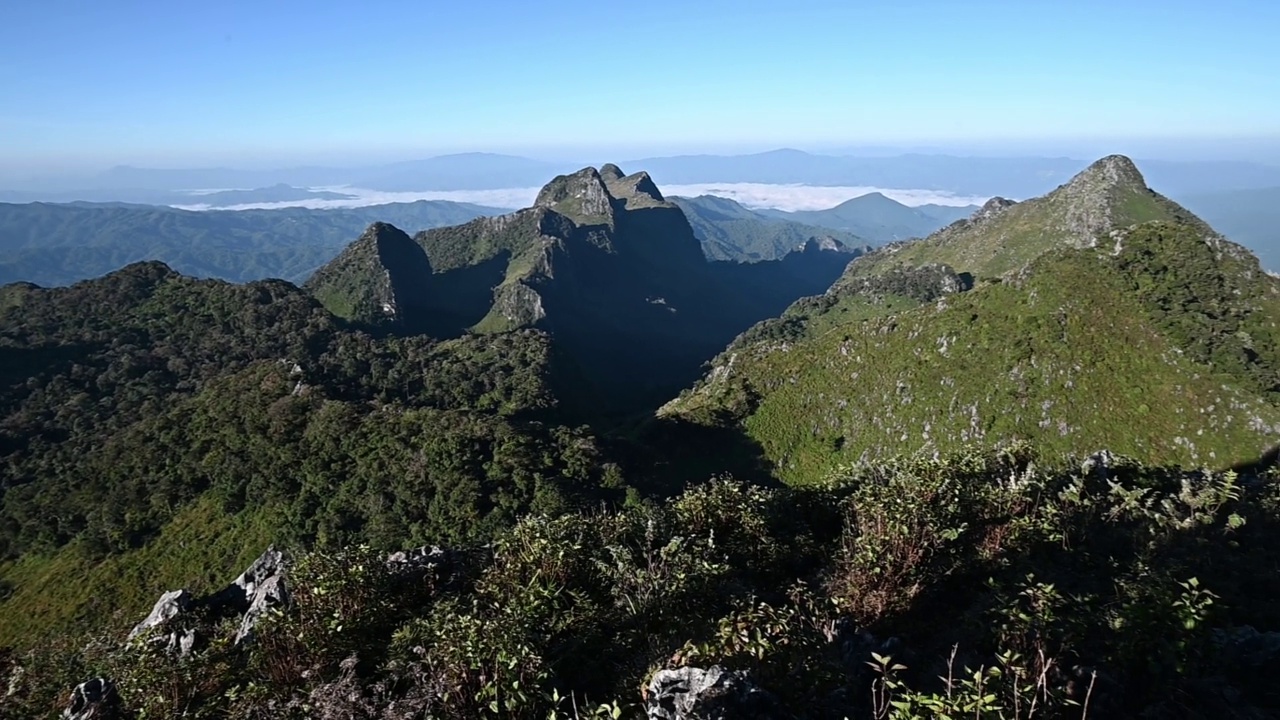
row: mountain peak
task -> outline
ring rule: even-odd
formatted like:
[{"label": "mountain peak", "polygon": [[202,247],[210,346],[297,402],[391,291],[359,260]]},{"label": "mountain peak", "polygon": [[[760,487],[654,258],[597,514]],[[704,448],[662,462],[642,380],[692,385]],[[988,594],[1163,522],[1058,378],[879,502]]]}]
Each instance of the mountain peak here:
[{"label": "mountain peak", "polygon": [[611,196],[600,173],[594,167],[587,167],[572,174],[558,176],[542,188],[538,195],[535,206],[554,210],[576,221],[591,223],[608,222],[612,217]]},{"label": "mountain peak", "polygon": [[1146,189],[1145,179],[1131,159],[1122,155],[1115,154],[1104,157],[1096,161],[1073,178],[1067,185],[1085,189],[1101,190],[1116,187],[1128,187],[1136,189]]},{"label": "mountain peak", "polygon": [[972,221],[979,222],[990,219],[1002,213],[1002,212],[1016,204],[1016,202],[999,196],[996,196],[989,199],[979,210],[975,212],[971,218]]},{"label": "mountain peak", "polygon": [[331,313],[348,320],[375,325],[387,322],[417,322],[421,285],[433,272],[423,249],[407,234],[393,225],[383,222],[374,222],[350,245],[332,261],[319,269],[304,285]]},{"label": "mountain peak", "polygon": [[622,170],[616,165],[612,163],[607,163],[600,168],[599,174],[606,182],[620,180],[625,176]]},{"label": "mountain peak", "polygon": [[632,209],[639,207],[659,205],[665,205],[667,202],[647,172],[641,171],[631,175],[608,180],[606,184],[611,195],[624,203],[627,208]]},{"label": "mountain peak", "polygon": [[392,224],[380,221],[375,221],[369,225],[357,241],[384,243],[389,242],[403,241],[412,242],[408,235]]}]

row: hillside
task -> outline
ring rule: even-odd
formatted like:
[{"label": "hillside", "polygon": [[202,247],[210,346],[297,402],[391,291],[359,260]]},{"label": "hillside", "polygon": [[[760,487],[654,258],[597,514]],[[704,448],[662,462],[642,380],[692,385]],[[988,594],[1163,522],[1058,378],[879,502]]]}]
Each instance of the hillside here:
[{"label": "hillside", "polygon": [[394,262],[358,243],[317,273],[305,286],[332,312],[351,321],[377,325],[393,306],[398,317],[396,332],[446,338],[470,333],[491,334],[532,327],[547,331],[583,371],[601,411],[626,413],[654,406],[696,378],[702,364],[752,323],[778,313],[800,296],[819,292],[838,276],[851,256],[841,245],[827,240],[802,243],[781,259],[741,267],[731,262],[709,262],[681,207],[667,200],[645,172],[625,176],[617,166],[608,165],[554,178],[540,192],[534,206],[512,213],[419,233],[412,239],[419,249],[410,248],[395,234],[404,259]]},{"label": "hillside", "polygon": [[[721,478],[689,488],[664,503],[527,517],[487,546],[450,545],[385,552],[355,544],[283,556],[273,549],[224,571],[222,582],[247,567],[236,581],[162,595],[152,615],[127,614],[112,631],[83,646],[48,646],[0,659],[11,690],[0,697],[0,711],[11,717],[53,717],[60,707],[94,711],[93,717],[305,718],[373,720],[379,718],[577,720],[582,718],[888,720],[942,717],[1028,718],[1106,717],[1267,718],[1280,709],[1273,675],[1280,645],[1275,576],[1277,483],[1144,466],[1105,452],[1076,465],[1017,448],[839,469],[820,489],[762,488]],[[219,599],[251,588],[255,602],[246,612]],[[254,612],[259,599],[287,588],[283,602]]]},{"label": "hillside", "polygon": [[935,205],[911,207],[893,200],[878,192],[874,192],[851,199],[827,210],[786,212],[775,210],[764,211],[771,217],[851,233],[875,245],[882,245],[894,241],[923,237],[957,220],[967,217],[976,209],[972,206],[958,207]]},{"label": "hillside", "polygon": [[[854,259],[817,237],[776,262],[707,262],[688,223],[646,175],[606,166],[554,178],[529,209],[415,235],[375,222],[302,289],[277,279],[240,285],[186,277],[159,263],[140,263],[67,288],[0,285],[0,680],[0,717],[142,718],[389,718],[913,720],[923,717],[1162,717],[1272,717],[1280,707],[1273,680],[1280,658],[1274,560],[1280,548],[1275,455],[1259,455],[1280,430],[1280,281],[1261,271],[1255,258],[1146,186],[1125,158],[1107,157],[1041,200],[999,201],[920,242],[891,245]],[[747,325],[700,382],[638,428],[617,420],[646,399],[634,389],[686,370],[672,358],[708,350],[717,336]],[[828,292],[794,301],[793,291],[820,283]],[[787,308],[780,316],[751,325],[768,307]]]},{"label": "hillside", "polygon": [[328,191],[319,191],[296,187],[283,183],[279,183],[272,186],[242,190],[224,190],[197,194],[189,197],[192,204],[204,205],[213,208],[221,208],[260,203],[273,203],[296,202],[307,200],[345,200],[354,199],[353,195]]},{"label": "hillside", "polygon": [[390,548],[413,536],[420,542],[485,538],[533,508],[555,511],[620,494],[621,482],[588,429],[564,424],[556,393],[557,369],[546,336],[534,330],[440,342],[426,338],[382,339],[346,330],[307,294],[280,280],[236,285],[181,276],[160,263],[146,263],[62,289],[7,285],[0,294],[0,585],[5,589],[0,620],[0,644],[29,644],[46,633],[98,627],[116,612],[144,613],[158,591],[241,563],[247,547],[273,542],[310,546],[338,546],[361,541]]},{"label": "hillside", "polygon": [[706,195],[693,198],[671,197],[671,201],[682,209],[700,243],[707,259],[726,261],[753,261],[779,259],[801,247],[812,238],[827,239],[853,252],[855,247],[863,252],[864,241],[851,233],[786,220],[750,210],[730,199]]},{"label": "hillside", "polygon": [[1187,211],[1149,190],[1127,158],[1104,158],[1046,197],[1016,204],[994,200],[971,220],[958,222],[920,242],[893,245],[857,259],[825,295],[799,301],[778,319],[759,324],[718,357],[706,378],[660,413],[694,423],[738,427],[753,438],[780,478],[809,483],[839,462],[900,454],[947,452],[969,444],[989,445],[1019,438],[1058,454],[1105,446],[1152,463],[1222,466],[1255,456],[1275,440],[1280,414],[1275,404],[1280,386],[1280,283],[1261,271],[1254,256],[1220,237]]},{"label": "hillside", "polygon": [[23,281],[49,286],[59,286],[103,275],[132,262],[156,260],[186,274],[242,282],[272,278],[301,282],[374,222],[383,221],[412,231],[454,224],[499,211],[478,206],[439,201],[421,201],[359,208],[318,210],[302,208],[232,211],[188,211],[165,207],[108,204],[0,204],[0,284]]}]

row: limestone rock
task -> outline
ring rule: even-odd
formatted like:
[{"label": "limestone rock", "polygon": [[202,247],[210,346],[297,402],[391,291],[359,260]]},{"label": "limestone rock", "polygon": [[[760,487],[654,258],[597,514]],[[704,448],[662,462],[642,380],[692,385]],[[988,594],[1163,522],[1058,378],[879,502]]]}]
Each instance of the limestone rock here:
[{"label": "limestone rock", "polygon": [[1015,201],[996,196],[990,199],[970,218],[971,222],[978,223],[984,222],[997,216],[1009,208],[1017,204]]},{"label": "limestone rock", "polygon": [[756,686],[744,675],[715,666],[708,669],[692,667],[663,670],[655,674],[646,689],[644,704],[647,720],[771,720],[784,717],[774,696]]},{"label": "limestone rock", "polygon": [[232,607],[241,612],[247,611],[252,602],[259,587],[273,578],[283,575],[286,562],[283,552],[270,545],[248,568],[229,585],[208,601],[216,608],[227,606]]},{"label": "limestone rock", "polygon": [[442,567],[453,562],[453,554],[437,546],[422,546],[417,548],[395,552],[388,556],[386,562],[388,569],[397,574],[410,573]]},{"label": "limestone rock", "polygon": [[[163,628],[176,618],[200,608],[219,618],[240,617],[240,627],[235,638],[236,645],[251,639],[254,628],[271,609],[289,604],[290,598],[284,578],[287,567],[287,560],[284,553],[272,546],[254,561],[246,570],[224,589],[213,595],[195,599],[187,590],[165,592],[156,603],[148,617],[135,626],[127,638],[131,640],[154,628]],[[152,639],[157,643],[163,643],[169,652],[182,656],[189,654],[197,642],[196,630],[189,628],[164,628],[169,631]]]},{"label": "limestone rock", "polygon": [[262,618],[274,608],[286,606],[290,603],[290,596],[282,575],[277,572],[252,585],[254,592],[244,613],[241,624],[235,638],[236,644],[252,639],[254,629],[261,622]]},{"label": "limestone rock", "polygon": [[594,168],[588,167],[572,174],[559,176],[546,185],[538,195],[535,206],[554,210],[581,223],[613,222],[612,199],[599,173]]},{"label": "limestone rock", "polygon": [[149,615],[132,629],[128,636],[128,640],[132,640],[152,628],[166,623],[175,617],[190,610],[195,600],[189,591],[183,589],[165,592],[155,604]]},{"label": "limestone rock", "polygon": [[106,678],[98,677],[80,684],[72,691],[70,701],[60,717],[64,720],[106,720],[117,716],[118,704],[118,696],[114,683]]}]

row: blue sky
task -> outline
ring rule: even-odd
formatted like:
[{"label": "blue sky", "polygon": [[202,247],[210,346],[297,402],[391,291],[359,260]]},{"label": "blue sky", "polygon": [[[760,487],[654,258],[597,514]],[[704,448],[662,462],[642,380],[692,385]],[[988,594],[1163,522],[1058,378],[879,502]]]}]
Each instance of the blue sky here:
[{"label": "blue sky", "polygon": [[551,156],[595,150],[644,153],[882,145],[1051,147],[1052,142],[1097,138],[1144,138],[1152,142],[1235,137],[1245,155],[1253,138],[1280,138],[1280,52],[1274,48],[1280,5],[1276,0],[1108,0],[970,2],[954,0],[732,2],[653,0],[619,3],[607,0],[333,1],[7,0],[0,25],[0,166],[46,171],[124,163],[159,166],[378,161],[476,149]]}]

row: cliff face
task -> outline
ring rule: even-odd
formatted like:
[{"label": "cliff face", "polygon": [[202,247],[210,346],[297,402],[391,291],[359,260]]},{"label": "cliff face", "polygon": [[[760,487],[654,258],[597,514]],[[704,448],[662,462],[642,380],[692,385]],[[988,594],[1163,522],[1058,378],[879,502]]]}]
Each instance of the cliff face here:
[{"label": "cliff face", "polygon": [[839,273],[849,257],[837,243],[814,241],[797,248],[784,259],[735,268],[732,263],[709,263],[682,209],[667,200],[646,172],[627,174],[612,164],[554,178],[540,192],[532,208],[419,233],[412,241],[390,226],[375,226],[307,285],[334,313],[363,324],[444,338],[534,328],[548,331],[605,405],[633,408],[662,399],[696,378],[700,365],[752,323],[779,312],[801,295],[822,292]]},{"label": "cliff face", "polygon": [[386,223],[375,222],[336,258],[314,274],[304,286],[334,314],[359,324],[408,328],[421,327],[428,312],[424,286],[432,275],[431,265],[422,249],[404,232]]}]

